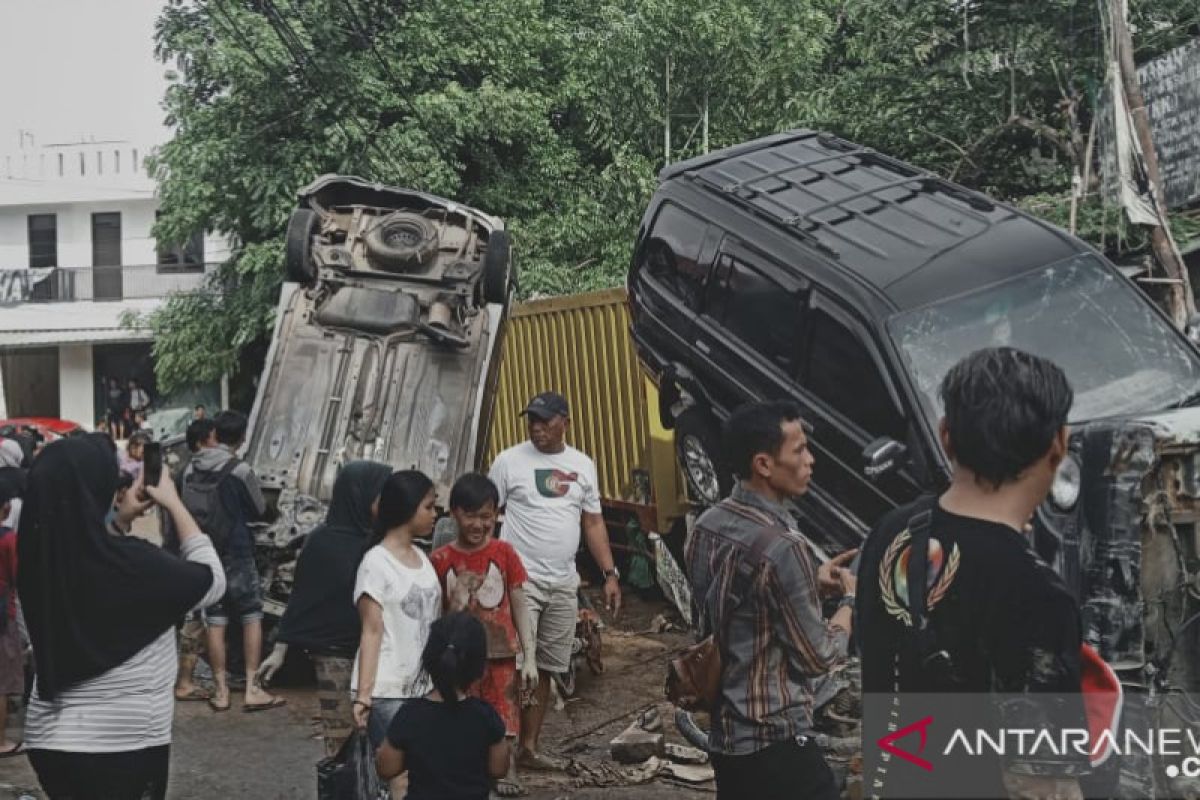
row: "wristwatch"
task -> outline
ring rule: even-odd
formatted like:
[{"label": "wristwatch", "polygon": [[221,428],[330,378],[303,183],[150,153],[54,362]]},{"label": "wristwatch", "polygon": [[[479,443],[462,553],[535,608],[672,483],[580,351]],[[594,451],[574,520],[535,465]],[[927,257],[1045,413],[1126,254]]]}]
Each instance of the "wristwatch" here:
[{"label": "wristwatch", "polygon": [[606,580],[610,578],[615,578],[619,581],[620,577],[620,573],[616,566],[611,569],[603,571],[603,576]]},{"label": "wristwatch", "polygon": [[837,607],[839,609],[845,607],[854,607],[855,601],[855,594],[845,594],[838,600]]}]

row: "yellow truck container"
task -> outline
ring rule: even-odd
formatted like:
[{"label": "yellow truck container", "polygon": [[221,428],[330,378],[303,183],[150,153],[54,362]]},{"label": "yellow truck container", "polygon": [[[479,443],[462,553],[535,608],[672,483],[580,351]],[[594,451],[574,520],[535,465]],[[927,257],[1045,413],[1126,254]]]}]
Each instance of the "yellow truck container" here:
[{"label": "yellow truck container", "polygon": [[672,432],[661,428],[658,417],[657,389],[641,371],[631,339],[625,289],[616,289],[528,302],[515,307],[510,315],[503,345],[496,397],[485,460],[488,464],[500,451],[527,439],[525,421],[518,416],[530,397],[544,390],[560,392],[570,403],[571,423],[567,436],[568,443],[592,457],[597,468],[602,498],[607,509],[635,514],[643,530],[665,532],[687,508],[683,481],[676,465]]}]

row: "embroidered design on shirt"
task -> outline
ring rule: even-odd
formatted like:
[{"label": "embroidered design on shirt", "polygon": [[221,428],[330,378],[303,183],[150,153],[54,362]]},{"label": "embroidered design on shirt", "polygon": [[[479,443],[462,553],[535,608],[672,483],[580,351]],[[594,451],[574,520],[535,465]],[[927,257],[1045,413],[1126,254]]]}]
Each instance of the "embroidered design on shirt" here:
[{"label": "embroidered design on shirt", "polygon": [[571,485],[578,481],[579,476],[577,472],[566,472],[556,469],[536,469],[535,474],[535,484],[539,494],[544,497],[550,498],[565,497],[570,490]]},{"label": "embroidered design on shirt", "polygon": [[[906,529],[897,536],[885,553],[880,567],[880,587],[882,599],[887,612],[907,626],[912,626],[913,622],[908,603],[908,581],[911,533]],[[941,542],[930,536],[928,548],[927,587],[927,611],[932,611],[945,595],[954,579],[961,563],[961,554],[958,545],[954,544],[947,559]]]}]

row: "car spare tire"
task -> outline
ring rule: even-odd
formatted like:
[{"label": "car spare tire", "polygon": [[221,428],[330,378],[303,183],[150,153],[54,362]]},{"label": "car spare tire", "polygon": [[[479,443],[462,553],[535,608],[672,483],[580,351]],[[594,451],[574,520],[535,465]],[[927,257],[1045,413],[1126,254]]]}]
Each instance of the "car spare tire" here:
[{"label": "car spare tire", "polygon": [[483,297],[485,302],[502,304],[507,301],[513,268],[509,233],[503,230],[496,230],[489,235],[483,270]]},{"label": "car spare tire", "polygon": [[365,239],[366,248],[372,261],[381,268],[392,271],[398,271],[429,263],[437,252],[439,244],[437,227],[433,222],[417,214],[406,212],[396,212],[385,217],[370,229]]},{"label": "car spare tire", "polygon": [[285,267],[287,280],[296,282],[306,286],[314,284],[317,277],[317,269],[312,256],[312,239],[319,230],[320,218],[318,214],[310,209],[301,208],[294,211],[290,217],[286,237],[286,248]]}]

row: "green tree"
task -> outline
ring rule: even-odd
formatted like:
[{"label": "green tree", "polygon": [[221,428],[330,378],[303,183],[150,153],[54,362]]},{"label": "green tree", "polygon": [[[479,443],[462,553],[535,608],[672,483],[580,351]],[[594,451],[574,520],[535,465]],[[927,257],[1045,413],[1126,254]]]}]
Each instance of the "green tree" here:
[{"label": "green tree", "polygon": [[[159,56],[179,65],[163,105],[177,133],[153,161],[164,209],[155,235],[173,241],[202,226],[231,237],[236,254],[213,278],[211,292],[175,297],[152,320],[160,383],[169,387],[230,371],[245,347],[269,334],[282,268],[282,237],[296,190],[321,173],[341,172],[454,197],[506,218],[516,241],[523,295],[556,294],[619,284],[625,276],[640,218],[665,157],[667,122],[671,161],[703,152],[705,109],[709,147],[714,149],[794,126],[826,129],[1011,201],[1060,223],[1066,220],[1072,172],[1084,162],[1105,67],[1101,10],[1093,0],[1048,0],[1044,3],[925,0],[608,0],[494,0],[488,4],[423,0],[173,0],[158,22]],[[1139,60],[1146,60],[1197,33],[1200,6],[1193,0],[1134,0],[1132,14]],[[1080,208],[1080,234],[1114,252],[1142,247],[1141,237],[1093,195]]]}]

